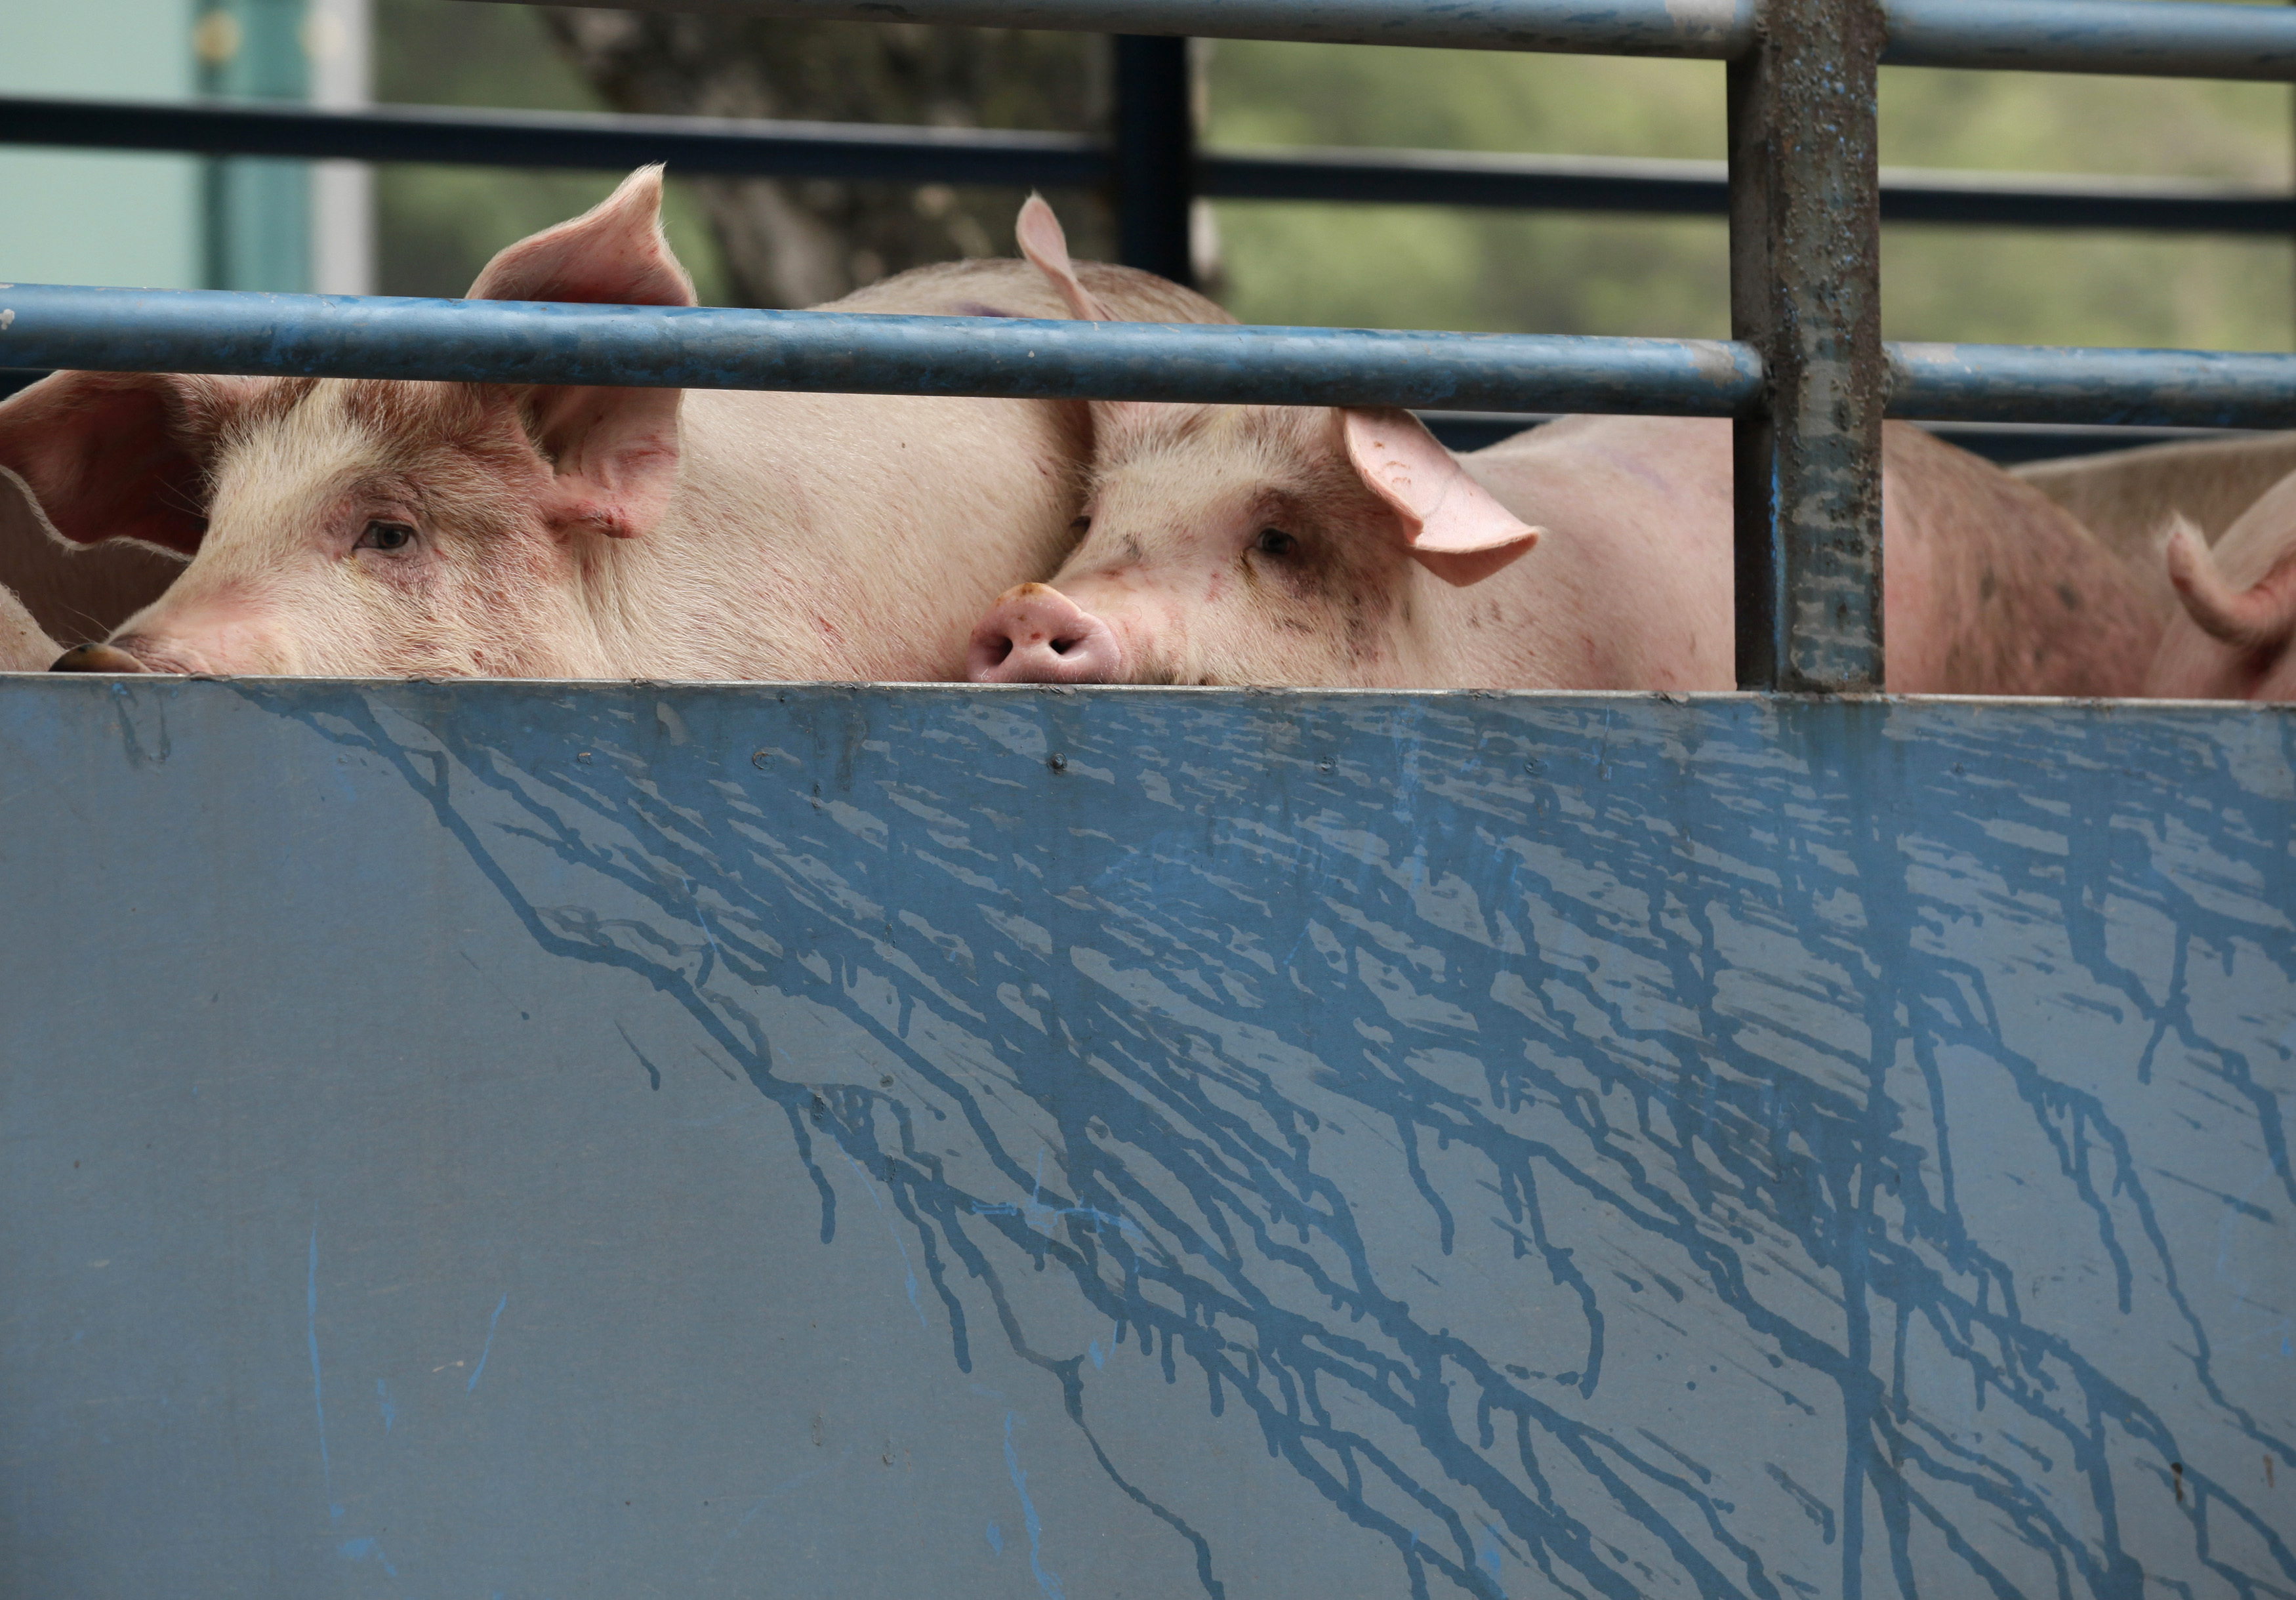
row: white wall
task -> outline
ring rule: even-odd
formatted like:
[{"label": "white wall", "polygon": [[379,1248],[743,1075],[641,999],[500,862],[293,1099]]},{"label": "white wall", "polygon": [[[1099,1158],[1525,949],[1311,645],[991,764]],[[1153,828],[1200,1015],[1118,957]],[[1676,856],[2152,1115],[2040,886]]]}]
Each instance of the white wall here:
[{"label": "white wall", "polygon": [[[322,293],[365,294],[374,291],[373,206],[372,168],[363,162],[329,161],[314,164],[312,289]],[[311,0],[307,39],[312,60],[312,101],[322,108],[355,109],[371,102],[371,26],[369,0]]]},{"label": "white wall", "polygon": [[[0,149],[0,282],[56,282],[160,287],[199,287],[202,273],[200,168],[195,158]],[[142,99],[182,99],[191,94],[193,66],[190,38],[193,6],[184,0],[0,0],[0,93]]]}]

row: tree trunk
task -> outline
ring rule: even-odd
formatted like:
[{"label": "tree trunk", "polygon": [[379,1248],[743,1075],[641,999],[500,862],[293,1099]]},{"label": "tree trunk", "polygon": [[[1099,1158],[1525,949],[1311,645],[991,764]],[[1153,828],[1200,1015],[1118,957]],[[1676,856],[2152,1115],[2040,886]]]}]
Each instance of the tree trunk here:
[{"label": "tree trunk", "polygon": [[[1069,131],[1103,127],[1108,91],[1107,41],[1091,35],[613,12],[562,7],[541,12],[554,38],[609,103],[627,112]],[[739,296],[756,307],[800,307],[821,303],[916,265],[1005,252],[1022,193],[1000,189],[828,181],[700,178],[693,185],[708,210]],[[1057,196],[1077,255],[1106,258],[1112,231],[1103,201]]]}]

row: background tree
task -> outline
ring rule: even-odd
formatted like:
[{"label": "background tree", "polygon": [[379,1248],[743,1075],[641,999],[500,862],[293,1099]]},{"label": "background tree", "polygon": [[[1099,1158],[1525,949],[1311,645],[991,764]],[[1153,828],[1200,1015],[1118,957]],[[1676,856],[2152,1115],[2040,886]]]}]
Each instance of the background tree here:
[{"label": "background tree", "polygon": [[[1032,32],[617,12],[567,7],[543,11],[544,24],[583,78],[615,109],[636,112],[975,127],[1080,131],[1105,119],[1107,44],[1095,37]],[[792,307],[821,302],[918,264],[1007,250],[1021,192],[936,185],[697,179],[692,188],[709,216],[734,292],[750,305]],[[1098,207],[1068,206],[1065,220],[1082,255],[1105,254],[1106,224]]]}]

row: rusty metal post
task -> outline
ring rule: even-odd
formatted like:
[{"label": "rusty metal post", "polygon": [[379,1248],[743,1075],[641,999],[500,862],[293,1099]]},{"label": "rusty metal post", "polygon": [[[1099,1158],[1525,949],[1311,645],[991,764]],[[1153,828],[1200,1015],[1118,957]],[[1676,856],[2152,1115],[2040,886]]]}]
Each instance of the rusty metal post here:
[{"label": "rusty metal post", "polygon": [[1195,136],[1188,40],[1184,37],[1115,36],[1115,182],[1120,261],[1189,285],[1193,283],[1190,242],[1190,212],[1194,193]]},{"label": "rusty metal post", "polygon": [[1762,406],[1735,423],[1737,666],[1741,687],[1796,691],[1877,691],[1882,685],[1881,431],[1887,385],[1880,335],[1876,73],[1886,29],[1880,0],[1767,0],[1754,47],[1728,66],[1733,335],[1760,350],[1767,370]]}]

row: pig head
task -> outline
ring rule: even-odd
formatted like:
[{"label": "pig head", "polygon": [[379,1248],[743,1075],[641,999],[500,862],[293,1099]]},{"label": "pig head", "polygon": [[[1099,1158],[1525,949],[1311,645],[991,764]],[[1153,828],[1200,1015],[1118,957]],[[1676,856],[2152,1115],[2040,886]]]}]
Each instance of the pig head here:
[{"label": "pig head", "polygon": [[1095,405],[1098,472],[1076,551],[1051,585],[1029,584],[1006,593],[981,620],[970,644],[968,673],[977,682],[1305,683],[1382,686],[1427,681],[1431,644],[1416,625],[1443,610],[1434,593],[1477,585],[1533,549],[1542,532],[1519,520],[1404,411]]},{"label": "pig head", "polygon": [[[660,520],[679,478],[679,391],[65,372],[31,386],[0,407],[0,467],[27,490],[53,535],[76,546],[128,539],[189,559],[175,585],[100,647],[71,652],[59,668],[265,674],[581,675],[597,663],[597,616],[610,611],[621,573],[617,547],[644,539]],[[480,275],[470,297],[691,306],[695,295],[659,229],[660,168],[642,169],[591,213],[507,248]]]}]

